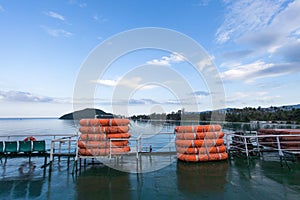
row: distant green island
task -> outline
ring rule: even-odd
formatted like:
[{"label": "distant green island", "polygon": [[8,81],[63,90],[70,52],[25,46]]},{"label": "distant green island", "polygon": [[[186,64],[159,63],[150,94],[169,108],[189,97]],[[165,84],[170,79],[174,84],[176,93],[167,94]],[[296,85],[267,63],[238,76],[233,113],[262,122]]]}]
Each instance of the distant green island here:
[{"label": "distant green island", "polygon": [[[280,121],[289,124],[300,124],[300,104],[296,104],[298,105],[293,105],[276,107],[272,106],[267,108],[260,108],[262,107],[255,108],[251,107],[239,108],[228,108],[215,111],[226,113],[225,117],[225,121],[230,122],[239,122],[262,121],[267,121],[276,122]],[[211,119],[212,111],[194,112],[184,112],[184,110],[178,110],[177,112],[165,113],[153,113],[149,115],[134,115],[129,117],[130,119],[135,120],[163,120],[178,121],[182,119],[188,120],[191,119],[196,119],[200,121],[210,121]],[[66,114],[60,117],[59,119],[66,120],[78,119],[87,118],[110,118],[121,117],[111,113],[107,113],[102,110],[94,108],[85,109]]]},{"label": "distant green island", "polygon": [[59,118],[59,119],[66,120],[70,120],[77,119],[79,120],[85,118],[114,118],[114,115],[110,113],[107,113],[102,110],[93,108],[87,108],[85,109],[69,113],[64,115],[60,117]]}]

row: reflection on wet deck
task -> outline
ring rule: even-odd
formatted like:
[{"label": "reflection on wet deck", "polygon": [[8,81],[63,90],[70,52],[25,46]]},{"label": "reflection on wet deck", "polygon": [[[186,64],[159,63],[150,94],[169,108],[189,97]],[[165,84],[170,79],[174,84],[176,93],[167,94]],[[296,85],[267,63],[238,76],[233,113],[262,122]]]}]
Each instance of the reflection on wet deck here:
[{"label": "reflection on wet deck", "polygon": [[[281,167],[279,161],[266,161],[259,159],[253,159],[249,164],[246,158],[235,158],[227,161],[199,163],[191,163],[181,162],[176,160],[175,154],[141,154],[138,162],[134,155],[117,159],[117,158],[110,160],[112,167],[107,166],[97,160],[87,159],[86,165],[82,165],[77,174],[72,175],[72,164],[68,167],[66,159],[59,162],[54,162],[51,177],[49,173],[44,174],[43,166],[43,159],[34,158],[30,164],[27,159],[17,158],[9,159],[7,163],[0,165],[0,199],[102,199],[181,199],[289,199],[298,199],[300,194],[300,180],[298,179],[300,172],[300,162],[290,164],[291,168]],[[130,173],[113,169],[116,168],[121,168],[131,172]],[[152,171],[150,169],[159,169]],[[148,173],[139,173],[143,171]]]},{"label": "reflection on wet deck", "polygon": [[[114,157],[110,159],[107,157],[93,157],[93,162],[99,162],[112,168],[121,171],[132,173],[144,173],[158,170],[171,164],[177,161],[176,153],[174,152],[158,152],[154,153],[140,153],[138,159],[137,159],[135,154],[129,154],[117,157]],[[79,163],[79,171],[85,164],[81,164],[80,165],[81,161]],[[87,159],[90,161],[91,163],[91,159]]]}]

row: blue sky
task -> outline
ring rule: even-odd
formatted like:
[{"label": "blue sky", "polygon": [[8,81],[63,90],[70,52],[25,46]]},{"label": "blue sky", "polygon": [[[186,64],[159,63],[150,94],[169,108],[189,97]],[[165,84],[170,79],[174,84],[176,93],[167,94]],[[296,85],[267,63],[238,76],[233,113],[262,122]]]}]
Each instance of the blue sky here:
[{"label": "blue sky", "polygon": [[[0,117],[43,117],[52,116],[56,117],[73,110],[73,94],[76,81],[82,65],[93,49],[103,42],[115,35],[131,29],[147,27],[159,27],[177,31],[191,38],[201,45],[212,60],[219,72],[224,90],[226,107],[262,107],[295,104],[299,104],[300,94],[297,89],[300,79],[300,1],[284,0],[195,0],[185,1],[181,0],[123,1],[32,1],[0,1],[0,58]],[[129,112],[116,114],[134,114],[177,111],[183,107],[190,112],[188,103],[178,101],[178,97],[167,88],[159,85],[142,85],[142,73],[128,80],[119,81],[139,65],[152,64],[158,67],[168,67],[175,71],[189,83],[197,102],[197,111],[213,109],[211,95],[214,91],[208,88],[205,81],[182,56],[176,52],[170,52],[154,49],[144,49],[139,51],[131,52],[114,61],[98,80],[90,80],[96,87],[94,98],[95,107],[111,112],[114,110],[111,105],[112,100],[120,106],[127,106]],[[129,99],[113,99],[114,88],[119,84],[125,87],[136,88]],[[187,100],[191,93],[186,93]]]}]

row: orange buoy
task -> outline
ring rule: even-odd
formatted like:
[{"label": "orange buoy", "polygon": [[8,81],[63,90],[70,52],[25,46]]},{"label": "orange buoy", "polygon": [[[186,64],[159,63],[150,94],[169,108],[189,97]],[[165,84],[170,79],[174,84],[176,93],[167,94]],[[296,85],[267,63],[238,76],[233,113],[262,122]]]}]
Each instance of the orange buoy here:
[{"label": "orange buoy", "polygon": [[175,132],[178,133],[186,133],[203,132],[212,132],[219,131],[221,130],[221,126],[219,125],[200,125],[196,126],[176,126],[175,128]]},{"label": "orange buoy", "polygon": [[111,147],[120,147],[128,145],[128,140],[119,140],[117,141],[86,141],[78,141],[78,147],[81,148],[109,148],[111,144]]},{"label": "orange buoy", "polygon": [[131,122],[130,121],[129,119],[81,119],[79,122],[80,125],[83,126],[122,126],[127,125]]},{"label": "orange buoy", "polygon": [[101,149],[97,148],[88,149],[82,148],[79,149],[79,154],[83,156],[106,156],[110,154],[110,151],[113,154],[118,154],[125,153],[130,151],[130,147],[128,146],[124,146],[126,147],[112,148],[105,148]]},{"label": "orange buoy", "polygon": [[30,137],[26,137],[24,140],[25,142],[28,141],[37,141],[35,140],[37,139],[32,136],[28,136]]},{"label": "orange buoy", "polygon": [[205,161],[209,161],[226,160],[228,158],[228,154],[224,152],[225,153],[219,153],[201,154],[185,154],[177,153],[177,158],[182,161],[193,162]]},{"label": "orange buoy", "polygon": [[187,140],[205,139],[203,138],[207,139],[212,139],[223,138],[224,134],[224,132],[198,132],[190,133],[192,132],[189,132],[185,133],[177,133],[176,135],[176,139]]},{"label": "orange buoy", "polygon": [[113,139],[120,138],[129,138],[132,136],[128,133],[119,133],[117,134],[82,134],[80,135],[80,139],[84,141],[88,140],[95,141],[101,141],[110,139],[115,138]]},{"label": "orange buoy", "polygon": [[189,148],[181,147],[177,146],[176,149],[178,153],[187,154],[199,154],[216,153],[222,153],[226,151],[226,147],[223,145],[219,146],[215,146],[206,148],[204,147],[187,147]]},{"label": "orange buoy", "polygon": [[205,145],[208,146],[219,146],[223,144],[224,144],[224,139],[206,139],[208,140],[204,139],[206,140],[176,140],[175,143],[177,146],[184,147],[201,147]]},{"label": "orange buoy", "polygon": [[79,128],[79,131],[82,133],[125,133],[129,131],[129,127],[127,126],[83,126]]}]

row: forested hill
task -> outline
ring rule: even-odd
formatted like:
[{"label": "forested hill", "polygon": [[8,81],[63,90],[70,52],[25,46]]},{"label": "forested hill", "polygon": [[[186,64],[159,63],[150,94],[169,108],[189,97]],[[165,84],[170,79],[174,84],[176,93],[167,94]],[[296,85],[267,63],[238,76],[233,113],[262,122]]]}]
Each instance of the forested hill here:
[{"label": "forested hill", "polygon": [[228,109],[226,113],[226,121],[234,122],[237,121],[243,122],[256,121],[285,121],[289,123],[293,122],[300,123],[300,109],[298,108],[277,107],[263,108],[258,107],[256,110],[256,108],[246,107],[247,108],[239,109]]},{"label": "forested hill", "polygon": [[[272,107],[265,108],[257,107],[259,108],[246,107],[241,109],[235,108],[229,108],[225,109],[226,111],[226,116],[225,120],[229,122],[239,122],[262,121],[274,121],[272,122],[280,121],[284,121],[287,123],[295,123],[300,124],[300,105],[294,105],[292,106],[286,106],[276,107],[270,106]],[[182,112],[180,109],[177,113],[173,112],[170,114],[158,114],[154,113],[150,115],[140,115],[130,117],[134,120],[139,119],[157,119],[176,120],[180,120],[182,113],[185,119],[198,119],[201,121],[210,121],[212,111],[207,111],[198,113],[186,112]],[[224,110],[219,111],[224,113]]]}]

